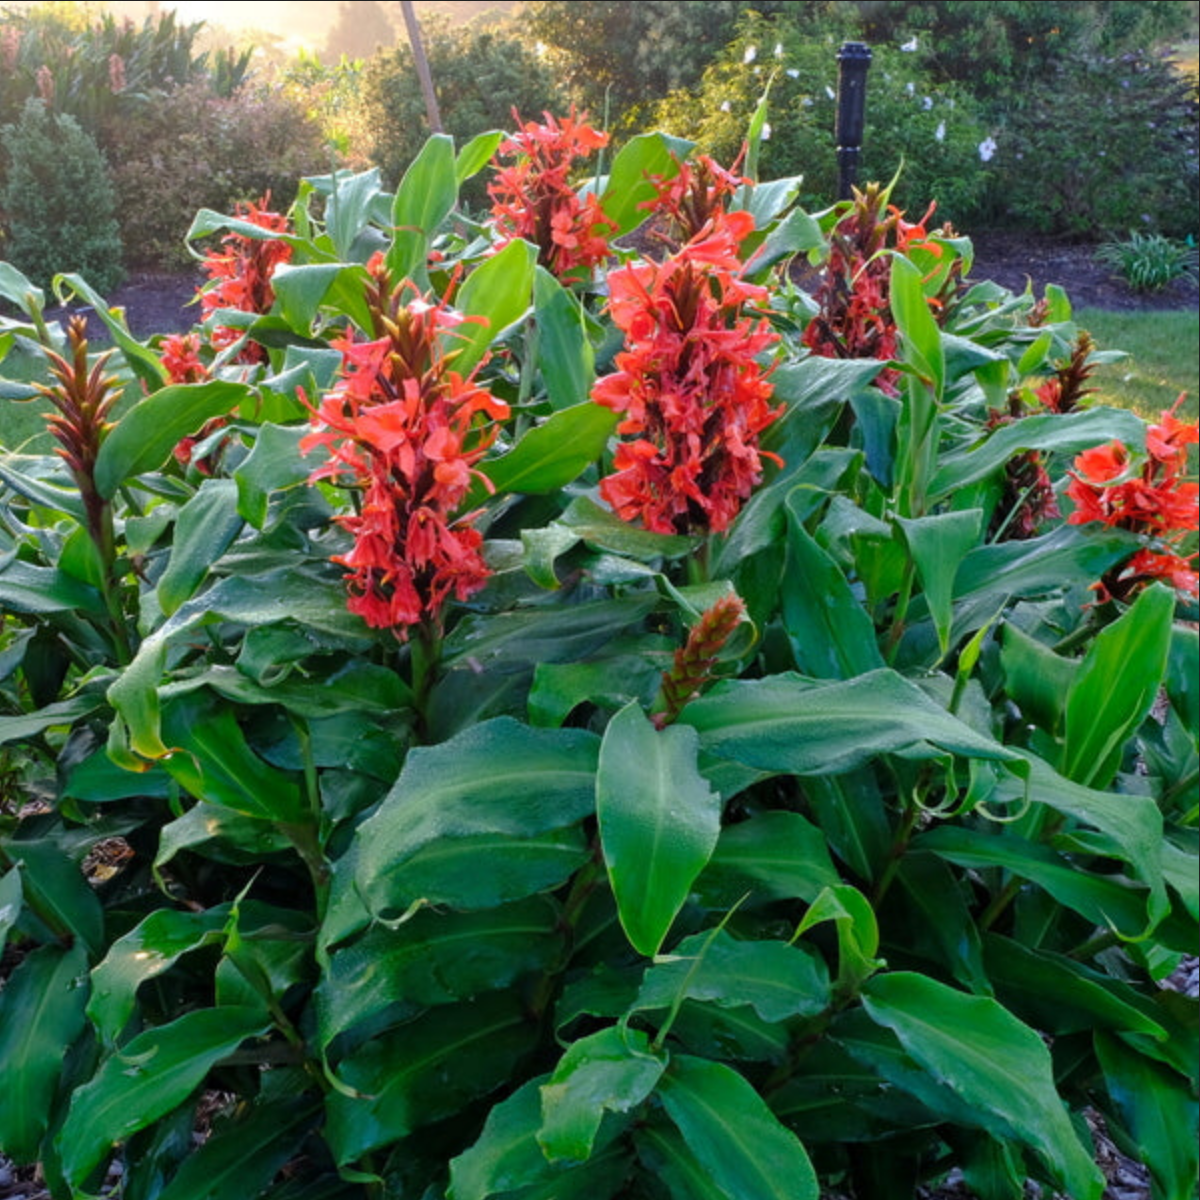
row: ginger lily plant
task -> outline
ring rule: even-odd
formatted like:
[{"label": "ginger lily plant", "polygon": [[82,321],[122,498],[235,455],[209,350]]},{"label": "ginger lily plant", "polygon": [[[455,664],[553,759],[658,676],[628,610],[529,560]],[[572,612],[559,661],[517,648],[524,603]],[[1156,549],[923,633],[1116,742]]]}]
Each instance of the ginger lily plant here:
[{"label": "ginger lily plant", "polygon": [[[1188,1200],[1196,1184],[1196,1004],[1160,986],[1196,940],[1197,641],[1189,427],[1080,403],[1063,412],[1014,400],[1058,377],[1080,344],[1065,293],[1019,296],[971,278],[968,239],[904,222],[876,189],[818,215],[795,208],[796,181],[751,182],[659,134],[634,138],[597,178],[572,173],[600,140],[576,117],[456,146],[435,136],[392,195],[373,172],[309,179],[285,220],[201,212],[190,238],[221,236],[226,253],[194,332],[138,341],[78,276],[57,285],[94,304],[113,345],[106,359],[45,320],[42,296],[2,263],[0,349],[47,350],[63,455],[0,455],[0,938],[0,1150],[41,1166],[57,1200],[97,1195],[116,1157],[126,1198],[266,1197],[816,1199],[822,1187],[891,1200],[956,1167],[986,1200],[1021,1197],[1027,1176],[1083,1200],[1104,1191],[1082,1114],[1091,1109],[1150,1168],[1156,1200]],[[499,152],[495,218],[473,224],[456,209],[457,188]],[[1015,461],[1056,501],[1018,510]],[[694,216],[660,240],[628,238],[646,218]],[[254,304],[231,303],[241,262],[261,273]],[[829,271],[810,297],[789,268],[805,260]],[[526,224],[528,197],[555,197],[547,225]],[[138,398],[118,419],[107,404],[116,386]]]}]

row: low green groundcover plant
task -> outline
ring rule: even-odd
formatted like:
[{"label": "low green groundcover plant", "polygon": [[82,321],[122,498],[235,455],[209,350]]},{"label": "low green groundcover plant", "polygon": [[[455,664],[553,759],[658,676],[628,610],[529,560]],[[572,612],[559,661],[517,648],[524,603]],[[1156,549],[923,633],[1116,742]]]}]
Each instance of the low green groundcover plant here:
[{"label": "low green groundcover plant", "polygon": [[[958,1168],[983,1200],[1017,1200],[1029,1177],[1080,1200],[1103,1194],[1084,1112],[1100,1112],[1117,1142],[1148,1164],[1156,1200],[1189,1200],[1196,1186],[1196,1002],[1159,986],[1197,941],[1197,660],[1193,425],[1088,405],[1088,373],[1101,360],[1058,287],[1037,298],[970,281],[970,241],[905,219],[875,185],[819,214],[796,208],[797,179],[754,182],[754,156],[731,170],[658,133],[633,138],[599,177],[586,171],[604,139],[574,114],[467,143],[433,137],[392,195],[373,172],[306,179],[291,211],[200,212],[188,237],[209,248],[201,321],[190,334],[137,339],[79,275],[55,280],[107,325],[113,347],[97,356],[82,323],[48,324],[41,292],[0,263],[0,349],[41,347],[50,382],[6,389],[51,401],[58,456],[0,456],[0,933],[8,939],[0,1004],[0,1150],[41,1166],[55,1198],[96,1196],[115,1158],[125,1200],[224,1198],[815,1200],[822,1187],[889,1200]],[[458,187],[492,162],[492,214],[476,226],[457,209]],[[801,259],[823,268],[811,295],[791,281]],[[120,392],[141,398],[110,422]]]},{"label": "low green groundcover plant", "polygon": [[1097,260],[1110,267],[1136,291],[1151,292],[1162,290],[1178,280],[1185,280],[1196,286],[1200,281],[1200,252],[1194,244],[1174,240],[1158,234],[1143,234],[1133,230],[1124,240],[1109,240],[1100,246],[1096,254]]}]

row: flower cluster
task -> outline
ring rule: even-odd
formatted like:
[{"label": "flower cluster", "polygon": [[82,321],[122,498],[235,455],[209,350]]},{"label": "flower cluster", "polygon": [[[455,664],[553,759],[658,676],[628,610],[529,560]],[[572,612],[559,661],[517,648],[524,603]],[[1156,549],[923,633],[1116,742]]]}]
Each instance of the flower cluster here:
[{"label": "flower cluster", "polygon": [[632,436],[617,446],[613,472],[600,483],[601,494],[624,520],[641,520],[651,531],[676,534],[719,532],[727,528],[762,475],[759,435],[783,410],[771,406],[772,387],[756,358],[779,340],[766,321],[745,315],[744,306],[764,300],[766,291],[743,280],[738,247],[753,228],[753,218],[746,212],[720,213],[699,235],[662,263],[629,264],[609,275],[611,315],[625,335],[625,350],[616,356],[617,371],[597,381],[592,399],[624,415],[617,432]]},{"label": "flower cluster", "polygon": [[586,124],[586,115],[573,112],[560,122],[547,113],[542,124],[531,122],[521,125],[518,116],[519,131],[499,145],[500,156],[515,156],[516,161],[506,166],[497,162],[494,180],[488,186],[499,247],[520,237],[539,247],[539,262],[561,280],[571,282],[588,277],[594,267],[609,256],[608,240],[617,226],[604,212],[595,193],[580,196],[569,181],[575,162],[608,144],[607,135]]},{"label": "flower cluster", "polygon": [[1124,600],[1151,580],[1161,579],[1182,592],[1197,595],[1200,578],[1192,565],[1196,555],[1184,556],[1176,550],[1184,538],[1198,529],[1198,486],[1185,478],[1189,445],[1197,445],[1200,427],[1178,420],[1174,413],[1184,398],[1182,394],[1173,408],[1164,412],[1160,423],[1147,428],[1147,458],[1138,472],[1127,447],[1117,440],[1077,455],[1067,493],[1076,506],[1067,523],[1079,525],[1093,522],[1138,533],[1148,541],[1130,559],[1107,573],[1097,586],[1101,600]]},{"label": "flower cluster", "polygon": [[741,186],[751,184],[750,180],[737,174],[745,149],[730,169],[726,169],[709,156],[700,154],[694,162],[680,162],[676,173],[669,177],[652,177],[657,194],[640,206],[653,214],[661,214],[669,218],[679,240],[686,242],[697,236],[706,225],[725,210],[725,203]]},{"label": "flower cluster", "polygon": [[[852,208],[836,225],[831,235],[829,259],[821,282],[813,296],[820,308],[806,328],[801,341],[817,356],[849,359],[872,358],[885,361],[895,358],[898,345],[897,327],[890,308],[891,249],[902,253],[919,244],[938,254],[941,248],[928,242],[927,224],[934,210],[932,205],[920,223],[905,222],[902,212],[893,205],[882,215],[887,192],[874,183],[861,192],[856,190]],[[896,395],[897,372],[890,369],[881,372],[875,383],[888,394]]]},{"label": "flower cluster", "polygon": [[489,573],[481,553],[482,536],[472,523],[475,514],[457,515],[477,471],[474,466],[497,435],[486,421],[507,418],[508,406],[451,369],[452,358],[443,343],[462,319],[443,304],[428,304],[407,281],[394,289],[381,256],[377,255],[368,267],[372,279],[368,295],[375,327],[373,340],[356,342],[351,335],[336,344],[343,356],[342,377],[313,414],[313,429],[300,444],[305,453],[323,446],[329,460],[313,473],[312,480],[326,478],[361,492],[357,511],[338,520],[354,537],[353,549],[334,560],[348,569],[349,608],[373,627],[394,629],[402,639],[415,624],[439,630],[443,606],[449,598],[466,599],[484,585]]},{"label": "flower cluster", "polygon": [[[222,239],[221,248],[209,251],[203,265],[210,282],[201,289],[200,298],[204,319],[221,309],[234,309],[242,312],[260,314],[268,312],[274,303],[274,293],[271,280],[276,267],[291,260],[292,248],[288,242],[277,238],[260,239],[246,234],[231,232]],[[273,233],[288,233],[287,215],[268,210],[269,194],[258,204],[238,204],[234,214],[241,220]],[[241,330],[218,325],[212,330],[211,341],[216,350],[230,345],[243,335]],[[248,342],[239,353],[239,361],[251,364],[267,361],[266,349],[256,343]]]}]

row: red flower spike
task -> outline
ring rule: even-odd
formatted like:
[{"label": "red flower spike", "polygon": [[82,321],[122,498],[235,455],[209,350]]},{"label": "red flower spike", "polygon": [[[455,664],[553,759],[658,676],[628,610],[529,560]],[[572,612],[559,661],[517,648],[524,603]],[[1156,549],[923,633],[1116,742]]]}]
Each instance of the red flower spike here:
[{"label": "red flower spike", "polygon": [[465,600],[484,585],[490,573],[481,553],[483,537],[471,524],[475,514],[456,513],[478,473],[475,466],[497,435],[487,423],[508,417],[508,406],[451,369],[441,339],[462,320],[443,306],[422,301],[411,282],[391,290],[382,258],[369,264],[373,282],[369,296],[379,337],[367,342],[342,341],[343,376],[313,413],[313,431],[300,442],[303,452],[322,445],[330,457],[310,478],[331,480],[362,493],[358,511],[337,519],[355,538],[353,549],[334,560],[347,568],[348,607],[373,627],[393,629],[403,639],[414,624],[440,629],[442,610],[450,598]]},{"label": "red flower spike", "polygon": [[744,602],[735,594],[729,594],[719,599],[705,611],[690,631],[685,645],[676,651],[672,667],[663,674],[661,688],[664,709],[653,716],[652,721],[659,730],[674,721],[687,703],[711,680],[718,656],[745,614]]},{"label": "red flower spike", "polygon": [[1181,592],[1197,595],[1197,573],[1191,564],[1196,555],[1183,556],[1173,549],[1200,526],[1200,490],[1195,482],[1183,480],[1189,445],[1198,443],[1200,428],[1174,417],[1183,397],[1164,413],[1161,422],[1147,429],[1147,459],[1136,474],[1127,448],[1117,441],[1082,453],[1076,458],[1067,492],[1076,507],[1068,518],[1068,524],[1099,523],[1109,527],[1129,530],[1142,536],[1146,544],[1126,562],[1109,571],[1096,586],[1101,599],[1126,600],[1153,579],[1165,580]]},{"label": "red flower spike", "polygon": [[565,283],[587,279],[593,268],[609,256],[608,240],[618,225],[605,214],[595,194],[579,197],[569,178],[574,163],[608,144],[607,135],[586,124],[586,114],[577,115],[572,107],[571,114],[560,122],[547,113],[542,124],[531,122],[522,124],[514,111],[520,130],[500,144],[498,156],[516,156],[516,162],[506,166],[497,163],[495,180],[488,186],[499,249],[516,238],[524,238],[539,247],[539,262]]},{"label": "red flower spike", "polygon": [[736,248],[754,221],[747,213],[720,214],[699,236],[661,264],[630,265],[609,275],[611,315],[626,336],[626,349],[615,357],[618,371],[597,381],[592,393],[594,401],[624,415],[617,432],[632,436],[617,447],[613,473],[600,483],[601,494],[621,517],[656,532],[688,534],[725,531],[762,477],[762,453],[758,448],[759,436],[783,411],[771,405],[771,385],[755,358],[779,340],[766,321],[743,315],[743,304],[765,299],[765,290],[742,281]]},{"label": "red flower spike", "polygon": [[[203,265],[211,283],[199,291],[204,319],[219,309],[233,309],[243,312],[259,314],[268,312],[274,303],[274,293],[271,282],[275,269],[292,258],[292,246],[280,239],[257,239],[240,233],[229,233],[222,240],[220,250],[210,250]],[[257,204],[237,204],[234,216],[271,232],[288,233],[287,216],[266,209],[270,199],[269,193]],[[211,340],[214,348],[220,349],[230,345],[242,336],[242,331],[224,326],[214,328]],[[239,361],[250,364],[268,361],[265,348],[249,341],[239,353]]]},{"label": "red flower spike", "polygon": [[725,212],[725,201],[744,185],[751,185],[752,181],[737,174],[746,152],[744,147],[732,167],[727,170],[708,155],[699,155],[694,162],[679,162],[676,174],[668,178],[660,176],[650,177],[657,193],[652,199],[642,203],[639,207],[668,217],[681,241],[689,241],[698,235],[702,229],[720,213]]}]

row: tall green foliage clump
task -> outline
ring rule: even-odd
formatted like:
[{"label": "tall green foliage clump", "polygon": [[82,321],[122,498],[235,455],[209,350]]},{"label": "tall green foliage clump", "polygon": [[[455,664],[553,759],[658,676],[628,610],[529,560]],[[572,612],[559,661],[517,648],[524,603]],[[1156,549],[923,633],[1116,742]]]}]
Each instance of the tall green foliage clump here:
[{"label": "tall green foliage clump", "polygon": [[104,158],[95,141],[71,116],[52,112],[40,99],[29,99],[16,124],[3,126],[0,137],[5,163],[0,190],[1,252],[34,281],[45,286],[58,271],[82,274],[98,289],[112,288],[122,280],[122,246],[117,216],[116,197]]}]

